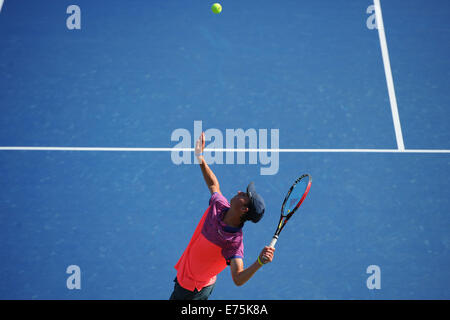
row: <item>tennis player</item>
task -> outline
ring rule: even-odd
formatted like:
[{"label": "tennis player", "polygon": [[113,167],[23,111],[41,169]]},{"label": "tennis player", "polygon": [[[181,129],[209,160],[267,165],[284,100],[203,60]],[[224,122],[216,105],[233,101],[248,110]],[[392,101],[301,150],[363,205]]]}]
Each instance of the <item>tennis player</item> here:
[{"label": "tennis player", "polygon": [[205,137],[203,132],[196,143],[195,152],[205,181],[211,194],[209,206],[203,215],[186,249],[175,266],[177,273],[175,280],[174,290],[169,300],[207,300],[212,292],[215,285],[217,275],[229,265],[234,283],[239,287],[247,282],[263,265],[272,261],[274,252],[274,248],[266,246],[252,265],[244,269],[243,233],[242,229],[245,222],[249,220],[256,223],[262,218],[265,210],[264,200],[255,190],[254,184],[250,183],[247,188],[247,192],[239,191],[229,202],[221,193],[218,180],[203,158],[203,150],[205,146]]}]

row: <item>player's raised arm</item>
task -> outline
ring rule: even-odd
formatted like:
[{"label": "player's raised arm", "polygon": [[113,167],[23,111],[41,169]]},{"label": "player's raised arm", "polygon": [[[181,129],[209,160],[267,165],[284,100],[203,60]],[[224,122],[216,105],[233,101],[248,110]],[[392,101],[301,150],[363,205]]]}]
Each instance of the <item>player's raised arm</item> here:
[{"label": "player's raised arm", "polygon": [[205,135],[203,131],[196,143],[195,150],[195,156],[196,156],[200,166],[205,182],[212,195],[215,191],[220,193],[220,188],[219,183],[216,177],[204,159],[203,155],[203,151],[205,146]]}]

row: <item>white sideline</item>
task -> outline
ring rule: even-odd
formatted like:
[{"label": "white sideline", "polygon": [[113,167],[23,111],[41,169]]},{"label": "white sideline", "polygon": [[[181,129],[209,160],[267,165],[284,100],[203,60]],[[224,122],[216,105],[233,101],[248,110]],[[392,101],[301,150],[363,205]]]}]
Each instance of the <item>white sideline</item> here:
[{"label": "white sideline", "polygon": [[397,145],[398,149],[402,151],[405,149],[404,144],[401,126],[399,116],[397,103],[394,85],[391,68],[386,38],[385,33],[381,7],[380,0],[374,0],[374,4],[378,31],[384,66],[389,96],[396,137]]}]

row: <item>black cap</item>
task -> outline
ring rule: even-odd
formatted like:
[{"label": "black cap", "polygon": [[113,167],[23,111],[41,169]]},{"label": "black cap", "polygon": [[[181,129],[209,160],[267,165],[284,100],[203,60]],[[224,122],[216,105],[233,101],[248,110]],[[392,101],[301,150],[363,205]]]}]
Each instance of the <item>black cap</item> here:
[{"label": "black cap", "polygon": [[263,217],[265,210],[265,204],[263,198],[255,191],[255,187],[253,182],[252,182],[248,185],[247,190],[247,195],[248,195],[250,199],[249,210],[246,215],[247,219],[255,223],[256,223]]}]

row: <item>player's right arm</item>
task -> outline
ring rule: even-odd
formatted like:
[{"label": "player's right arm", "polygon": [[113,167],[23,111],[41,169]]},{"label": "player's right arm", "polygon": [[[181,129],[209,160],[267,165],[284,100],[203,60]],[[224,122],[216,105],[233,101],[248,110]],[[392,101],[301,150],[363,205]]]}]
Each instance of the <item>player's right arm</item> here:
[{"label": "player's right arm", "polygon": [[271,247],[267,246],[261,251],[258,260],[248,267],[244,269],[244,266],[242,258],[232,258],[230,264],[231,274],[233,281],[237,286],[241,286],[247,282],[255,273],[257,271],[261,268],[262,264],[257,261],[261,261],[264,257],[265,264],[266,263],[272,262],[274,254],[275,249]]},{"label": "player's right arm", "polygon": [[202,155],[205,145],[205,136],[203,131],[196,143],[195,154],[199,163],[205,182],[211,194],[216,192],[221,193],[219,183],[216,177],[204,159],[203,154]]}]

